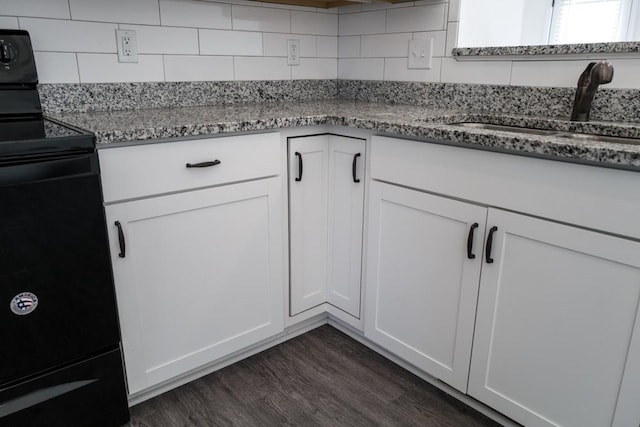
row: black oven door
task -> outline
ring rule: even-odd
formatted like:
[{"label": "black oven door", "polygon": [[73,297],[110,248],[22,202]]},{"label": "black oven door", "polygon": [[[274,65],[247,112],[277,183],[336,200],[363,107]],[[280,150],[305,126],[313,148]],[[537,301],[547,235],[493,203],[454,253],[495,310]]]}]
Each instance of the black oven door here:
[{"label": "black oven door", "polygon": [[97,153],[23,160],[0,160],[0,350],[0,384],[7,384],[116,347],[119,341],[119,333],[112,276],[102,202]]}]

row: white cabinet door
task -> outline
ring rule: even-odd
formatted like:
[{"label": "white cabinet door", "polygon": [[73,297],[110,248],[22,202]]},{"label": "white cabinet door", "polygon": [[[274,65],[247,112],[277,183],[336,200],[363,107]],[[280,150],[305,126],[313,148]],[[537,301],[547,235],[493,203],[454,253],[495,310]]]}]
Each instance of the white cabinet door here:
[{"label": "white cabinet door", "polygon": [[327,302],[355,317],[360,319],[361,276],[362,262],[362,238],[363,232],[365,140],[359,139],[331,135],[329,139],[329,156],[328,259]]},{"label": "white cabinet door", "polygon": [[[107,206],[107,216],[129,392],[133,394],[207,364],[283,331],[282,223],[280,178],[262,180],[135,201]],[[118,256],[121,250],[115,220],[120,222],[125,245],[123,257]]]},{"label": "white cabinet door", "polygon": [[488,230],[496,226],[491,254],[494,260],[491,264],[483,263],[469,385],[469,394],[522,424],[529,426],[638,426],[640,421],[640,323],[638,314],[640,297],[640,243],[490,208],[487,223]]},{"label": "white cabinet door", "polygon": [[327,255],[327,184],[328,162],[328,135],[319,135],[310,137],[290,138],[289,146],[290,259],[290,314],[294,315],[326,302]]},{"label": "white cabinet door", "polygon": [[[462,392],[466,391],[481,263],[482,243],[486,214],[485,208],[374,181],[371,185],[367,265],[365,320],[365,336],[419,368],[449,384]],[[472,239],[470,251],[466,248]]]}]

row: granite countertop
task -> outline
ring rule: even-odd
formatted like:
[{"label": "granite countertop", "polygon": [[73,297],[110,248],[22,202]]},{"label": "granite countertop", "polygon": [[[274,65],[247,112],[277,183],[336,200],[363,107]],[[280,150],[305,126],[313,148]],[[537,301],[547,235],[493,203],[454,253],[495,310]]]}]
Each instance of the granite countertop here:
[{"label": "granite countertop", "polygon": [[221,105],[201,107],[185,107],[107,112],[65,113],[51,114],[54,118],[95,133],[98,146],[131,141],[146,141],[155,139],[238,132],[268,130],[311,125],[336,125],[371,130],[376,132],[401,136],[442,140],[469,146],[597,164],[640,171],[640,145],[605,142],[596,140],[584,141],[550,135],[540,135],[463,127],[454,124],[462,122],[478,122],[635,138],[640,138],[640,123],[622,123],[596,122],[580,123],[557,119],[451,109],[438,109],[421,106],[337,100],[299,102]]},{"label": "granite countertop", "polygon": [[487,47],[477,47],[455,48],[452,51],[453,57],[458,58],[481,56],[479,57],[512,55],[519,56],[560,55],[588,55],[603,54],[634,53],[640,52],[640,42],[634,41],[627,42],[588,43],[570,44],[542,45],[507,46]]}]

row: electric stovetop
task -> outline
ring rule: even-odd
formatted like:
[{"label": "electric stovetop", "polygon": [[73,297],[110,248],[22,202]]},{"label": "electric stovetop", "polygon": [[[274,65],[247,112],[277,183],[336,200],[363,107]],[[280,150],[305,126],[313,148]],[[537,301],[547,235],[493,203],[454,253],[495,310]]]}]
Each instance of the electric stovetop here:
[{"label": "electric stovetop", "polygon": [[20,118],[0,119],[0,158],[17,158],[48,155],[54,155],[62,153],[72,153],[93,152],[95,149],[93,136],[89,133],[63,124],[54,120],[45,118]]}]

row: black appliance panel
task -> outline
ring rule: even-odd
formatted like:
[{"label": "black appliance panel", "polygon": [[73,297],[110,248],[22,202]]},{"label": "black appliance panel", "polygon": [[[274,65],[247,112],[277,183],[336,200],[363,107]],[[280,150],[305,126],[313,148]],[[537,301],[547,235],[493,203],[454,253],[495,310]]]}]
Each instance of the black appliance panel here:
[{"label": "black appliance panel", "polygon": [[46,154],[67,153],[90,153],[95,150],[93,136],[63,125],[49,119],[15,118],[11,120],[0,120],[0,164],[15,158],[26,158],[32,156],[40,157]]},{"label": "black appliance panel", "polygon": [[[118,323],[100,186],[97,153],[88,155],[57,158],[30,159],[29,163],[0,164],[0,271],[0,348],[12,350],[0,352],[0,384],[7,383],[110,348],[119,342]],[[37,306],[28,314],[21,313],[13,300],[22,294],[23,305],[35,305],[32,295],[36,297]]]},{"label": "black appliance panel", "polygon": [[123,391],[125,387],[123,370],[120,355],[120,350],[117,348],[109,352],[19,384],[0,389],[0,427],[34,427],[38,426],[57,427],[94,427],[119,426],[125,424],[129,419],[126,395]]},{"label": "black appliance panel", "polygon": [[23,30],[0,30],[0,85],[11,86],[34,85],[38,83],[37,73],[35,63],[32,47],[28,32]]}]

